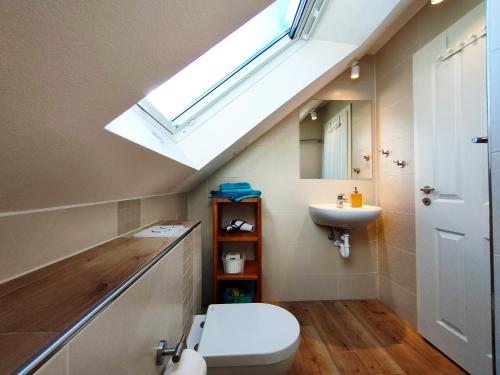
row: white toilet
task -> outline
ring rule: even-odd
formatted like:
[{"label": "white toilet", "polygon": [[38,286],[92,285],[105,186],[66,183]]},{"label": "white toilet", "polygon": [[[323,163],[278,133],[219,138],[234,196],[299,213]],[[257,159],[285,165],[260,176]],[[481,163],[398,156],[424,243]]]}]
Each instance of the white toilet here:
[{"label": "white toilet", "polygon": [[207,315],[196,316],[189,335],[187,347],[196,348],[206,361],[209,375],[224,374],[242,375],[247,374],[285,374],[293,363],[294,356],[300,341],[300,329],[297,319],[290,313],[284,309],[273,305],[262,303],[251,303],[247,304],[215,304],[208,307]]}]

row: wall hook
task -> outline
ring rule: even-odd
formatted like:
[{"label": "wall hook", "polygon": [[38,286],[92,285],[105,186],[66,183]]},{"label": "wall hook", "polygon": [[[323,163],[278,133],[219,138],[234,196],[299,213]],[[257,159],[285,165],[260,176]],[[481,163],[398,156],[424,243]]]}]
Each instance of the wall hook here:
[{"label": "wall hook", "polygon": [[360,174],[360,168],[352,168],[353,170],[356,174]]},{"label": "wall hook", "polygon": [[394,160],[393,163],[394,163],[401,168],[404,168],[407,164],[407,162],[402,160]]},{"label": "wall hook", "polygon": [[362,156],[362,157],[365,161],[369,161],[371,156],[370,155],[365,153],[365,154],[360,155]]},{"label": "wall hook", "polygon": [[380,151],[383,156],[388,157],[390,155],[390,151],[386,149],[383,149],[383,147]]}]

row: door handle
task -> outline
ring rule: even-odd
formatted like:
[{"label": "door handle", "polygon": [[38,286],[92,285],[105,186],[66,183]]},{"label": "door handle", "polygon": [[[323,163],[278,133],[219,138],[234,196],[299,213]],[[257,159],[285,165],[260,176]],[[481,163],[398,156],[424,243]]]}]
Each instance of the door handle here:
[{"label": "door handle", "polygon": [[488,136],[484,136],[486,137],[474,137],[471,139],[472,143],[478,144],[479,143],[488,143]]},{"label": "door handle", "polygon": [[425,194],[429,194],[434,191],[435,191],[435,189],[430,187],[431,186],[425,186],[419,190]]}]

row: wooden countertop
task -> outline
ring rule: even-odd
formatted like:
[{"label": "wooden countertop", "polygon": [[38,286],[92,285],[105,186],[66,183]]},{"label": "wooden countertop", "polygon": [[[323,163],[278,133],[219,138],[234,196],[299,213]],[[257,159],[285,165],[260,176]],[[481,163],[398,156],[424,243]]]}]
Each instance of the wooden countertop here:
[{"label": "wooden countertop", "polygon": [[114,294],[123,292],[133,280],[148,269],[200,223],[191,222],[163,221],[155,224],[170,225],[183,225],[191,230],[179,237],[157,238],[135,238],[131,233],[7,282],[0,285],[0,374],[16,373],[48,347],[58,344],[58,349],[73,336],[72,332],[80,322],[90,314],[96,315],[107,306],[100,307]]}]

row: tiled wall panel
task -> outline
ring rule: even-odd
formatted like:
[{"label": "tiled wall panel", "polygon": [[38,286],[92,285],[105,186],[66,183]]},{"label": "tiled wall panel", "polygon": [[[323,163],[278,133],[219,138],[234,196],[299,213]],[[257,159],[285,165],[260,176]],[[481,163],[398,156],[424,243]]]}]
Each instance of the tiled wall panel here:
[{"label": "tiled wall panel", "polygon": [[128,232],[140,226],[140,199],[132,199],[134,200],[121,201],[117,202],[118,214],[117,220],[118,224],[118,234],[120,235]]},{"label": "tiled wall panel", "polygon": [[[347,260],[341,257],[338,250],[328,238],[328,229],[314,224],[309,216],[308,204],[335,201],[338,192],[350,193],[356,185],[363,194],[365,204],[375,204],[374,184],[372,180],[356,181],[340,180],[300,179],[299,126],[299,115],[297,109],[244,151],[211,176],[189,194],[189,220],[203,220],[203,267],[204,303],[210,302],[210,285],[212,241],[211,236],[211,209],[208,197],[210,189],[217,189],[220,183],[235,181],[248,181],[257,189],[263,190],[263,298],[268,301],[315,300],[326,299],[375,298],[377,294],[377,247],[375,226],[351,232],[352,254]],[[373,100],[374,91],[373,80],[373,56],[368,56],[361,60],[361,79],[354,81],[350,80],[348,70],[315,95],[313,99]]]},{"label": "tiled wall panel", "polygon": [[155,347],[161,339],[166,339],[169,347],[175,346],[183,333],[189,334],[193,314],[200,314],[200,304],[194,302],[193,297],[195,293],[200,297],[199,285],[192,280],[201,280],[201,269],[199,265],[201,250],[200,227],[197,227],[147,272],[103,311],[36,372],[39,375],[134,374],[162,374],[162,367],[155,365]]},{"label": "tiled wall panel", "polygon": [[[481,1],[475,0],[462,0],[458,1],[447,1],[435,6],[428,3],[375,54],[376,100],[378,147],[390,150],[389,158],[378,154],[378,176],[377,181],[378,203],[385,211],[378,223],[379,253],[378,262],[379,284],[379,298],[405,319],[416,325],[417,308],[416,299],[416,271],[415,224],[413,122],[412,57],[414,53],[477,5]],[[397,167],[392,161],[398,159],[406,161],[408,165],[404,168]]]},{"label": "tiled wall panel", "polygon": [[123,201],[104,203],[98,203],[90,205],[49,209],[32,212],[22,212],[0,216],[0,282],[4,281],[67,257],[113,238],[118,235],[159,220],[187,220],[187,196],[183,194],[175,194]]}]

